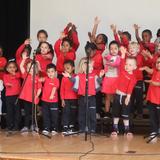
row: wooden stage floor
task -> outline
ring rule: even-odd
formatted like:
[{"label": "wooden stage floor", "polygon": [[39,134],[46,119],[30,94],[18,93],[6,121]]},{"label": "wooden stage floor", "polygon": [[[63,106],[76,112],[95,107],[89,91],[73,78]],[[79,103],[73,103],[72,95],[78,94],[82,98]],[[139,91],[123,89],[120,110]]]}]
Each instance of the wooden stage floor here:
[{"label": "wooden stage floor", "polygon": [[[43,159],[50,160],[78,160],[80,155],[82,155],[91,149],[91,144],[89,140],[89,135],[88,138],[88,142],[84,141],[84,135],[77,135],[65,137],[60,134],[54,136],[50,139],[40,135],[36,134],[29,133],[28,135],[22,135],[19,133],[8,136],[6,136],[6,132],[0,130],[0,159],[14,159],[18,160],[20,159],[39,160]],[[147,144],[143,138],[143,135],[134,135],[133,139],[129,141],[121,134],[118,139],[114,140],[109,137],[100,135],[91,136],[94,143],[94,151],[81,159],[84,160],[112,160],[110,159],[117,160],[160,160],[160,141],[154,144]]]}]

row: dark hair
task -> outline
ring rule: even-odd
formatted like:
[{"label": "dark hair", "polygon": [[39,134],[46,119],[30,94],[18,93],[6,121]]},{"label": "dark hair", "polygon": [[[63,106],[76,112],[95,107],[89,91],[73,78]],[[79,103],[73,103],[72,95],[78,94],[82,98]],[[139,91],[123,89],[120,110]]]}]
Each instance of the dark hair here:
[{"label": "dark hair", "polygon": [[37,36],[38,38],[40,33],[46,34],[45,35],[48,39],[48,34],[46,30],[42,29],[37,32]]},{"label": "dark hair", "polygon": [[91,53],[90,52],[89,50],[93,50],[92,51],[97,49],[97,45],[96,47],[95,43],[92,43],[88,41],[87,42],[85,46],[85,51],[87,55]]},{"label": "dark hair", "polygon": [[160,27],[157,31],[157,35],[156,33],[157,37],[160,37]]},{"label": "dark hair", "polygon": [[114,44],[115,46],[116,44],[119,49],[119,43],[117,41],[113,40],[114,41],[111,41],[109,45],[109,50],[112,44],[113,45]]},{"label": "dark hair", "polygon": [[100,36],[100,34],[103,38],[103,43],[106,45],[108,42],[108,38],[105,34],[101,33],[96,36]]},{"label": "dark hair", "polygon": [[71,47],[72,47],[73,43],[69,38],[66,37],[62,39],[62,46],[64,42],[68,42]]},{"label": "dark hair", "polygon": [[46,70],[53,68],[56,72],[56,68],[55,64],[51,63],[46,66]]},{"label": "dark hair", "polygon": [[122,34],[126,36],[127,36],[128,40],[131,41],[131,35],[128,31],[124,31]]},{"label": "dark hair", "polygon": [[54,55],[54,51],[52,45],[50,43],[46,42],[40,42],[37,49],[37,52],[42,52],[40,50],[40,46],[44,43],[48,45],[49,46],[50,52],[51,53]]},{"label": "dark hair", "polygon": [[22,52],[27,51],[28,55],[29,56],[30,56],[32,48],[30,44],[26,45],[25,44],[24,50],[23,48]]},{"label": "dark hair", "polygon": [[17,68],[16,72],[18,72],[18,66],[15,60],[9,60],[6,65],[5,68],[5,72],[8,73],[7,68],[12,62],[16,67]]},{"label": "dark hair", "polygon": [[152,38],[152,34],[151,30],[147,29],[145,29],[144,31],[143,29],[142,36],[144,33],[148,33]]},{"label": "dark hair", "polygon": [[64,63],[64,65],[67,64],[69,64],[73,67],[75,67],[74,61],[70,60],[66,60]]}]

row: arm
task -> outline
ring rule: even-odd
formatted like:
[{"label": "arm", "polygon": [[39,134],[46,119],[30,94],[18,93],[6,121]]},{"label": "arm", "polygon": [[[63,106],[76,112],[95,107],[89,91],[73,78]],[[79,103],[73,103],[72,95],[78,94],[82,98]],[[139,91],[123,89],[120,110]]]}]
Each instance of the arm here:
[{"label": "arm", "polygon": [[139,43],[142,41],[139,35],[139,31],[140,27],[136,24],[133,25],[133,26],[135,30],[135,35],[138,42]]},{"label": "arm", "polygon": [[76,32],[76,28],[74,24],[72,27],[72,34],[71,34],[73,42],[73,49],[76,51],[78,49],[80,42],[79,44],[78,33]]},{"label": "arm", "polygon": [[0,80],[0,92],[4,89],[3,82],[4,81]]},{"label": "arm", "polygon": [[144,71],[145,71],[150,74],[153,74],[153,69],[152,69],[147,66],[143,66],[145,67],[139,68],[139,70]]},{"label": "arm", "polygon": [[23,55],[22,60],[20,64],[20,70],[23,75],[26,71],[24,66],[25,64],[25,62],[28,57],[25,55]]},{"label": "arm", "polygon": [[116,25],[112,24],[110,27],[113,33],[115,40],[115,42],[116,40],[119,45],[121,44],[117,31],[117,29]]}]

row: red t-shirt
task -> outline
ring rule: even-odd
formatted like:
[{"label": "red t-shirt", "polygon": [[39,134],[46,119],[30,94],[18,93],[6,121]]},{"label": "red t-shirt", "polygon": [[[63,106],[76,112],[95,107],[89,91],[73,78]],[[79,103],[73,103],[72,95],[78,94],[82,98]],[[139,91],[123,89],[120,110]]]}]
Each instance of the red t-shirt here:
[{"label": "red t-shirt", "polygon": [[[4,69],[5,65],[6,67],[7,61],[5,57],[4,57],[0,57],[0,68],[3,69]],[[0,79],[3,80],[4,71],[0,71]]]},{"label": "red t-shirt", "polygon": [[[69,78],[65,77],[62,78],[60,93],[61,97],[62,100],[67,99],[77,99],[77,94],[74,90],[73,92],[73,83]],[[72,76],[75,77],[75,75]]]},{"label": "red t-shirt", "polygon": [[55,51],[57,59],[56,65],[58,74],[62,74],[62,73],[64,70],[64,62],[67,60],[73,60],[73,62],[76,58],[75,51],[73,49],[66,53],[63,53],[60,49],[60,47],[62,40],[58,39],[60,40],[57,40],[54,46]]},{"label": "red t-shirt", "polygon": [[[57,78],[52,79],[48,77],[46,77],[45,80],[43,88],[42,97],[41,99],[46,102],[58,102],[58,95],[57,91],[59,87],[59,79]],[[55,86],[56,87],[56,91],[53,99],[50,99],[50,97],[52,90]]]},{"label": "red t-shirt", "polygon": [[[4,74],[3,78],[4,84],[6,88],[6,96],[12,96],[19,95],[21,88],[21,75],[19,72],[14,75],[8,74]],[[10,84],[12,86],[10,86],[6,84]]]},{"label": "red t-shirt", "polygon": [[[19,98],[29,102],[32,102],[32,82],[33,76],[30,74],[29,74],[22,89],[21,93],[19,97]],[[42,87],[42,85],[40,81],[39,82],[39,78],[36,74],[35,79],[35,83],[34,92],[35,90],[34,97],[35,97],[39,88],[40,90]],[[25,79],[27,75],[27,73],[24,73],[22,76],[23,79]],[[39,98],[35,99],[35,104],[38,104],[39,100]]]},{"label": "red t-shirt", "polygon": [[[150,84],[149,87],[147,94],[147,100],[151,102],[152,103],[159,105],[160,105],[160,86],[155,86]],[[151,80],[157,82],[159,82],[160,84],[160,71],[159,71],[155,69],[154,68],[153,74]]]}]

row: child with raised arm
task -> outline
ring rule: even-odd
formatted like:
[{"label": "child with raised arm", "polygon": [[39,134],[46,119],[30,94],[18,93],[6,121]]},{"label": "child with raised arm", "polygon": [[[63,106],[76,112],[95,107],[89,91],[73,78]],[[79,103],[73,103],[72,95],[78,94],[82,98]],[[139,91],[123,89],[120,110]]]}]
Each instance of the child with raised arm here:
[{"label": "child with raised arm", "polygon": [[117,29],[116,25],[112,24],[110,27],[113,33],[115,40],[116,41],[117,41],[120,46],[124,46],[124,47],[128,48],[129,43],[131,40],[131,34],[127,31],[118,31],[118,32],[117,34]]},{"label": "child with raised arm", "polygon": [[5,92],[6,98],[7,116],[7,127],[8,131],[15,131],[19,130],[20,114],[20,106],[17,104],[15,104],[20,92],[21,88],[21,75],[19,71],[18,73],[18,67],[15,61],[9,61],[6,66],[5,68],[6,72],[4,75],[3,79],[4,81],[4,85],[6,89],[6,94]]},{"label": "child with raised arm", "polygon": [[55,65],[51,63],[52,64],[48,64],[46,68],[47,76],[48,77],[44,77],[44,83],[42,93],[42,99],[41,97],[42,103],[42,107],[43,125],[43,129],[42,133],[45,135],[47,135],[51,132],[52,135],[54,135],[57,133],[58,127],[58,107],[58,95],[57,91],[59,87],[59,81],[57,77],[56,79],[56,67]]},{"label": "child with raised arm", "polygon": [[[147,105],[149,109],[150,121],[151,131],[150,136],[152,139],[152,135],[153,136],[160,133],[160,56],[159,56],[156,61],[156,67],[152,69],[146,66],[141,68],[141,70],[145,70],[146,71],[150,74],[152,74],[152,76],[151,80],[146,80],[147,83],[149,83],[149,88],[148,90],[146,100],[147,98],[148,103]],[[152,141],[157,141],[157,136],[156,138]]]},{"label": "child with raised arm", "polygon": [[[63,77],[62,79],[60,91],[60,94],[62,102],[63,111],[62,120],[63,130],[63,134],[71,133],[71,132],[75,131],[76,127],[77,119],[78,108],[78,103],[77,99],[78,99],[77,93],[73,90],[73,82],[67,77]],[[65,72],[67,72],[71,77],[75,77],[77,75],[74,72],[75,68],[74,63],[72,60],[68,60],[64,62],[64,66]]]},{"label": "child with raised arm", "polygon": [[109,115],[110,117],[110,112],[109,114],[110,109],[110,105],[112,96],[114,95],[116,90],[117,84],[117,79],[119,75],[120,56],[118,55],[119,53],[119,46],[118,42],[114,41],[111,41],[109,45],[109,54],[107,54],[104,58],[106,62],[104,72],[105,70],[105,76],[102,83],[102,90],[101,90],[105,95],[105,109],[107,118]]},{"label": "child with raised arm", "polygon": [[121,54],[120,72],[119,74],[117,87],[116,91],[116,95],[114,97],[112,110],[113,120],[113,132],[111,133],[111,137],[116,138],[119,132],[118,126],[119,120],[122,117],[124,125],[125,133],[128,139],[129,138],[133,136],[131,131],[130,130],[129,123],[130,105],[130,100],[133,89],[136,83],[136,79],[134,74],[133,73],[133,72],[136,68],[136,62],[135,58],[129,58],[129,57],[125,59],[126,49],[123,47],[120,48]]},{"label": "child with raised arm", "polygon": [[33,102],[36,106],[39,102],[39,97],[41,93],[42,84],[41,83],[39,79],[39,75],[38,74],[39,72],[38,67],[39,69],[37,62],[35,65],[35,74],[36,72],[35,78],[34,95],[32,95],[32,91],[33,73],[33,69],[32,60],[25,63],[27,58],[29,58],[25,55],[23,55],[22,60],[20,65],[20,69],[22,76],[23,80],[25,80],[25,83],[23,84],[21,92],[18,98],[23,100],[24,109],[25,113],[24,120],[24,126],[21,130],[21,132],[27,132],[29,131],[30,123],[32,112],[32,96],[34,96],[34,102]]}]

